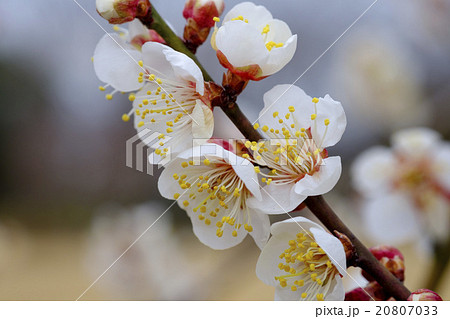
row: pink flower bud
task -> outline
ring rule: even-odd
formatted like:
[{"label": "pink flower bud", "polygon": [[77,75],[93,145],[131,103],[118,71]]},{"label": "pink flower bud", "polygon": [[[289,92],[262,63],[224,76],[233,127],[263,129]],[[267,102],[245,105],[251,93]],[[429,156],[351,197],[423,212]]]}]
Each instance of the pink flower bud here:
[{"label": "pink flower bud", "polygon": [[224,9],[224,0],[187,0],[183,11],[183,15],[186,20],[192,18],[200,28],[210,28],[214,26],[214,17],[219,17],[222,13]]},{"label": "pink flower bud", "polygon": [[137,17],[146,16],[151,6],[149,0],[96,0],[96,8],[98,13],[111,24],[120,24],[131,21]]},{"label": "pink flower bud", "polygon": [[350,291],[345,294],[345,301],[373,301],[371,300],[380,301],[386,301],[387,297],[382,287],[376,282],[370,282],[363,288],[356,288]]},{"label": "pink flower bud", "polygon": [[419,289],[411,294],[408,298],[407,301],[443,301],[443,299],[436,293],[428,289]]},{"label": "pink flower bud", "polygon": [[[370,248],[371,253],[380,261],[382,265],[386,267],[389,271],[401,281],[404,281],[405,277],[404,278],[405,267],[404,262],[404,258],[402,254],[399,250],[394,247],[385,245],[382,245]],[[374,279],[367,273],[363,270],[362,274],[366,279],[370,281],[374,281]]]},{"label": "pink flower bud", "polygon": [[134,46],[140,49],[144,43],[149,42],[157,42],[162,44],[166,44],[165,40],[154,30],[153,29],[149,29],[147,34],[141,34],[136,36],[131,39],[130,43]]}]

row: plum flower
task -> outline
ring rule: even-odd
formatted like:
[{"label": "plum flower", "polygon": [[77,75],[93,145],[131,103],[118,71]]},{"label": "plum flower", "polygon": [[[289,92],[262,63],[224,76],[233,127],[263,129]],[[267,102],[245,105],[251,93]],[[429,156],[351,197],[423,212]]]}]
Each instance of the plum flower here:
[{"label": "plum flower", "polygon": [[158,145],[149,145],[155,149],[155,154],[164,157],[169,153],[178,153],[192,146],[193,139],[202,138],[210,138],[214,127],[212,110],[208,99],[201,70],[189,57],[157,42],[145,42],[140,50],[117,34],[103,36],[97,46],[94,55],[94,68],[99,79],[115,90],[107,95],[107,99],[112,99],[114,93],[119,91],[126,92],[132,92],[129,96],[129,100],[133,102],[133,106],[129,113],[123,115],[122,119],[127,122],[134,114],[134,124],[142,139],[149,131],[160,132]]},{"label": "plum flower", "polygon": [[325,148],[335,145],[340,139],[346,127],[346,119],[344,111],[340,103],[335,101],[327,95],[323,98],[311,98],[301,89],[295,86],[285,85],[278,85],[264,95],[265,108],[261,111],[259,123],[255,124],[255,128],[260,128],[269,137],[268,141],[256,143],[247,142],[247,146],[253,151],[253,157],[255,162],[272,169],[267,173],[261,172],[262,182],[266,184],[263,191],[269,196],[264,196],[262,201],[249,201],[250,206],[269,214],[285,213],[295,208],[308,196],[314,196],[326,193],[332,189],[340,178],[341,170],[341,161],[339,156],[329,157]]},{"label": "plum flower", "polygon": [[319,225],[303,217],[297,217],[276,223],[271,226],[271,232],[272,236],[262,252],[257,263],[256,272],[258,278],[268,285],[275,286],[275,300],[332,300],[337,301],[344,300],[345,292],[341,277],[345,274],[346,262],[344,247],[338,239],[327,232]]},{"label": "plum flower", "polygon": [[292,34],[290,29],[286,23],[277,19],[273,19],[272,15],[265,7],[256,5],[250,2],[244,2],[237,5],[230,10],[223,20],[222,26],[215,30],[211,40],[212,46],[216,51],[218,59],[223,66],[244,79],[249,80],[260,80],[279,71],[291,60],[295,53],[297,42],[297,36]]},{"label": "plum flower", "polygon": [[214,143],[208,143],[186,151],[182,153],[168,165],[159,178],[158,185],[159,190],[163,197],[177,200],[179,206],[185,210],[192,221],[194,233],[202,243],[214,249],[225,249],[237,245],[249,234],[253,237],[258,246],[262,247],[267,241],[269,234],[269,219],[267,215],[258,213],[249,208],[247,204],[248,199],[254,197],[261,199],[259,184],[255,181],[257,177],[253,166],[249,161]]},{"label": "plum flower", "polygon": [[417,234],[427,233],[429,238],[433,240],[444,240],[448,235],[450,205],[450,143],[442,141],[438,133],[426,128],[413,128],[399,131],[392,136],[392,149],[380,146],[371,148],[360,155],[355,161],[352,168],[353,186],[364,196],[363,215],[369,235],[377,240],[392,243],[403,243],[416,238]]}]

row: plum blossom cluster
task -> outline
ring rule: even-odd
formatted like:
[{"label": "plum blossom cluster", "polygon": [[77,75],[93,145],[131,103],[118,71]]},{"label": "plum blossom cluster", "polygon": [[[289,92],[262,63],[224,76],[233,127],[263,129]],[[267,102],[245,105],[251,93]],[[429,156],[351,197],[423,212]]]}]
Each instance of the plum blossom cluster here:
[{"label": "plum blossom cluster", "polygon": [[[187,0],[183,13],[187,21],[184,33],[184,44],[190,51],[185,54],[172,49],[157,32],[151,29],[151,4],[147,1],[97,1],[97,11],[111,23],[130,22],[128,30],[115,26],[114,30],[119,32],[105,35],[98,44],[93,57],[94,69],[99,79],[106,84],[99,87],[110,101],[117,92],[127,93],[132,108],[121,116],[126,123],[133,117],[134,126],[143,142],[148,131],[158,132],[158,142],[148,144],[160,158],[171,156],[158,180],[158,189],[163,197],[176,201],[191,219],[194,233],[202,243],[214,249],[225,249],[238,245],[249,234],[262,251],[256,267],[257,276],[266,284],[276,287],[275,300],[344,300],[345,292],[341,278],[346,275],[347,261],[346,248],[338,238],[316,223],[302,217],[295,217],[270,225],[269,214],[285,214],[300,208],[307,197],[325,194],[334,188],[341,175],[341,160],[339,156],[329,156],[328,149],[339,142],[345,130],[347,122],[343,106],[328,95],[322,98],[308,96],[301,88],[293,85],[277,85],[265,94],[263,100],[264,106],[252,131],[263,139],[229,143],[213,137],[214,123],[213,108],[227,102],[232,105],[249,80],[259,81],[281,70],[294,57],[298,40],[285,22],[274,18],[266,8],[249,2],[240,3],[230,10],[221,21],[219,17],[224,10],[224,2],[219,0]],[[212,27],[211,44],[221,65],[227,69],[221,88],[213,82],[205,82],[205,73],[191,57],[199,45],[205,42]],[[389,262],[385,267],[394,267]]]},{"label": "plum blossom cluster", "polygon": [[394,134],[391,140],[392,148],[378,146],[370,149],[361,154],[354,162],[352,172],[354,187],[364,196],[363,215],[369,234],[377,240],[392,243],[401,243],[418,239],[416,234],[425,234],[433,241],[441,241],[447,239],[450,220],[449,206],[450,202],[450,143],[443,141],[437,132],[427,128],[414,128],[402,130]]}]

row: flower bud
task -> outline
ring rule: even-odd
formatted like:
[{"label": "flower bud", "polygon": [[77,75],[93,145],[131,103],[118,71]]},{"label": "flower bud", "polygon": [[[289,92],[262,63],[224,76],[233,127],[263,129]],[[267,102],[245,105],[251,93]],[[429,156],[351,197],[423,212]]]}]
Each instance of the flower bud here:
[{"label": "flower bud", "polygon": [[443,299],[436,293],[428,289],[419,289],[411,294],[408,298],[407,301],[443,301]]},{"label": "flower bud", "polygon": [[[394,247],[385,245],[382,245],[370,248],[371,253],[380,261],[382,265],[386,267],[391,273],[401,281],[404,281],[405,277],[404,278],[405,267],[404,262],[404,258],[402,254],[399,250]],[[362,274],[366,279],[370,281],[375,281],[367,272],[363,271]]]},{"label": "flower bud", "polygon": [[191,18],[195,21],[199,28],[210,28],[214,26],[214,22],[213,18],[218,17],[223,13],[224,7],[224,0],[187,0],[183,11],[183,15],[186,20]]},{"label": "flower bud", "polygon": [[137,17],[141,17],[146,16],[151,6],[149,0],[96,0],[96,8],[98,13],[111,24],[120,24],[131,21]]},{"label": "flower bud", "polygon": [[345,294],[345,301],[373,301],[371,300],[380,301],[386,301],[387,297],[382,287],[376,282],[370,282],[363,288],[356,288],[350,291]]},{"label": "flower bud", "polygon": [[144,43],[149,42],[157,42],[162,44],[166,44],[165,40],[154,30],[153,29],[149,29],[145,34],[140,34],[133,37],[130,41],[131,44],[137,48],[140,49]]}]

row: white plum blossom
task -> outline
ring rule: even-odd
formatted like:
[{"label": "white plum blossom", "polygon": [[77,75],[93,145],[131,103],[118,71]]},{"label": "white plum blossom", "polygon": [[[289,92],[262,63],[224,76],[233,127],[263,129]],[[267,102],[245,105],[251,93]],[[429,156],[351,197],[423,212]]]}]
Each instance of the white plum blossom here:
[{"label": "white plum blossom", "polygon": [[346,258],[344,248],[341,242],[317,224],[303,217],[297,217],[276,223],[271,226],[271,232],[272,236],[266,246],[264,247],[257,263],[256,272],[258,278],[268,285],[275,286],[275,300],[283,300],[297,301],[301,300],[338,301],[344,300],[345,292],[341,277],[346,274]]},{"label": "white plum blossom", "polygon": [[215,30],[211,40],[212,46],[216,51],[219,60],[222,65],[233,73],[238,75],[247,80],[260,80],[281,70],[293,57],[295,53],[297,44],[297,35],[293,35],[287,24],[283,21],[273,18],[270,12],[263,6],[258,6],[250,2],[242,2],[231,9],[224,18],[221,26]]},{"label": "white plum blossom", "polygon": [[255,124],[255,128],[260,128],[269,139],[265,142],[253,143],[247,142],[247,146],[253,151],[253,157],[255,162],[272,170],[267,173],[261,172],[262,182],[266,184],[263,189],[263,201],[249,201],[250,206],[268,214],[279,214],[288,212],[294,209],[309,196],[321,195],[330,191],[337,183],[341,174],[341,160],[339,156],[328,157],[326,148],[335,145],[341,138],[346,126],[346,117],[341,104],[327,95],[323,98],[311,98],[299,87],[287,85],[278,85],[264,95],[264,109],[260,112],[259,123]]},{"label": "white plum blossom", "polygon": [[177,200],[179,206],[185,210],[192,221],[194,233],[202,243],[214,249],[224,249],[232,247],[238,244],[249,234],[253,237],[256,243],[260,248],[264,246],[269,236],[270,221],[267,215],[256,212],[248,207],[247,202],[249,198],[261,199],[260,189],[254,167],[249,161],[235,154],[232,149],[227,150],[214,143],[207,143],[182,153],[174,160],[166,166],[159,179],[158,184],[159,191],[165,198]]},{"label": "white plum blossom", "polygon": [[[152,42],[145,42],[140,50],[118,34],[110,34],[104,36],[97,45],[94,55],[94,69],[99,79],[115,90],[111,93],[106,95],[107,99],[112,99],[114,92],[132,92],[128,97],[133,103],[132,109],[121,117],[125,122],[134,114],[134,124],[142,139],[149,132],[159,132],[159,143],[150,145],[157,155],[164,157],[169,153],[178,153],[193,145],[193,139],[210,138],[214,127],[213,114],[204,83],[202,72],[192,59],[160,43]],[[139,25],[135,25],[133,31],[128,38],[134,39],[141,29]]]},{"label": "white plum blossom", "polygon": [[441,140],[439,134],[431,129],[423,128],[412,128],[399,131],[393,135],[391,140],[392,148],[377,146],[367,150],[356,159],[352,168],[353,185],[365,198],[362,212],[369,236],[380,242],[392,244],[399,244],[416,239],[419,234],[433,240],[444,240],[448,235],[448,228],[450,224],[450,143]]}]

